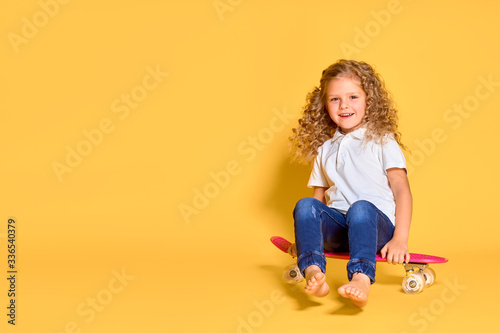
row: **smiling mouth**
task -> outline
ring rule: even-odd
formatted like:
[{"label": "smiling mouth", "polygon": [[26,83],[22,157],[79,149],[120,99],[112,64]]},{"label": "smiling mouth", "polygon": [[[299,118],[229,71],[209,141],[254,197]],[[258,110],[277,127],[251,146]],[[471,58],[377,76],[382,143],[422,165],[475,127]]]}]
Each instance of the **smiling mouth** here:
[{"label": "smiling mouth", "polygon": [[353,113],[343,113],[338,115],[341,117],[349,117],[355,114]]}]

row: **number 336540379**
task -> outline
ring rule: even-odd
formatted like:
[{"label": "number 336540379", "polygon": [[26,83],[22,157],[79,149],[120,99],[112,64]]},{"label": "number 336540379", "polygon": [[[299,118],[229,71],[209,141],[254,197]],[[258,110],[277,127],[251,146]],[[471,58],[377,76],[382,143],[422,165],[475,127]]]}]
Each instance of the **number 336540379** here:
[{"label": "number 336540379", "polygon": [[9,251],[8,260],[8,264],[10,265],[14,265],[15,263],[16,243],[15,245],[16,237],[15,220],[9,218],[8,223],[8,253]]}]

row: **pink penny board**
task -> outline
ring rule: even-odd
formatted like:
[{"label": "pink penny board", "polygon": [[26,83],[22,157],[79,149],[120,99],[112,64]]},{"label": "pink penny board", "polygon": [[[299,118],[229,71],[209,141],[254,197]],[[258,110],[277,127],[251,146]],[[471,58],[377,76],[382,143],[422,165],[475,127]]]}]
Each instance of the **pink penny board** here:
[{"label": "pink penny board", "polygon": [[[429,255],[414,253],[410,253],[410,263],[418,264],[439,263],[444,263],[448,262],[448,259],[441,257]],[[275,236],[271,238],[271,242],[278,248],[284,252],[288,254],[288,249],[291,245],[291,243],[285,239],[279,236]],[[349,253],[325,253],[325,257],[330,258],[349,260]],[[384,262],[387,260],[381,257],[378,253],[376,259],[379,262]]]}]

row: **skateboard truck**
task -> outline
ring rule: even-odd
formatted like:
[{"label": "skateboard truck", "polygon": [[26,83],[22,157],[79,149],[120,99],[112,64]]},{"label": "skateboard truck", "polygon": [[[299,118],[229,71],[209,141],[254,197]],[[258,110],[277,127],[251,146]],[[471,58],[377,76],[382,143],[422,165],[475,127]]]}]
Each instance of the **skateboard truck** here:
[{"label": "skateboard truck", "polygon": [[422,264],[414,263],[408,262],[410,263],[403,263],[404,269],[405,267],[406,275],[407,275],[421,271],[425,270],[429,265],[427,264]]}]

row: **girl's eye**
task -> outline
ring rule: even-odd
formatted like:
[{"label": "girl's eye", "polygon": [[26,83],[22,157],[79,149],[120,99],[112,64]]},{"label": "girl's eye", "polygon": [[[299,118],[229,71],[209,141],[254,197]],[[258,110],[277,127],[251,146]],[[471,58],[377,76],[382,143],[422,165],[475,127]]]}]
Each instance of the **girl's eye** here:
[{"label": "girl's eye", "polygon": [[335,97],[330,100],[332,101],[338,101],[339,99],[340,98],[335,98]]},{"label": "girl's eye", "polygon": [[353,99],[357,99],[359,97],[357,96],[352,96],[349,98]]}]

